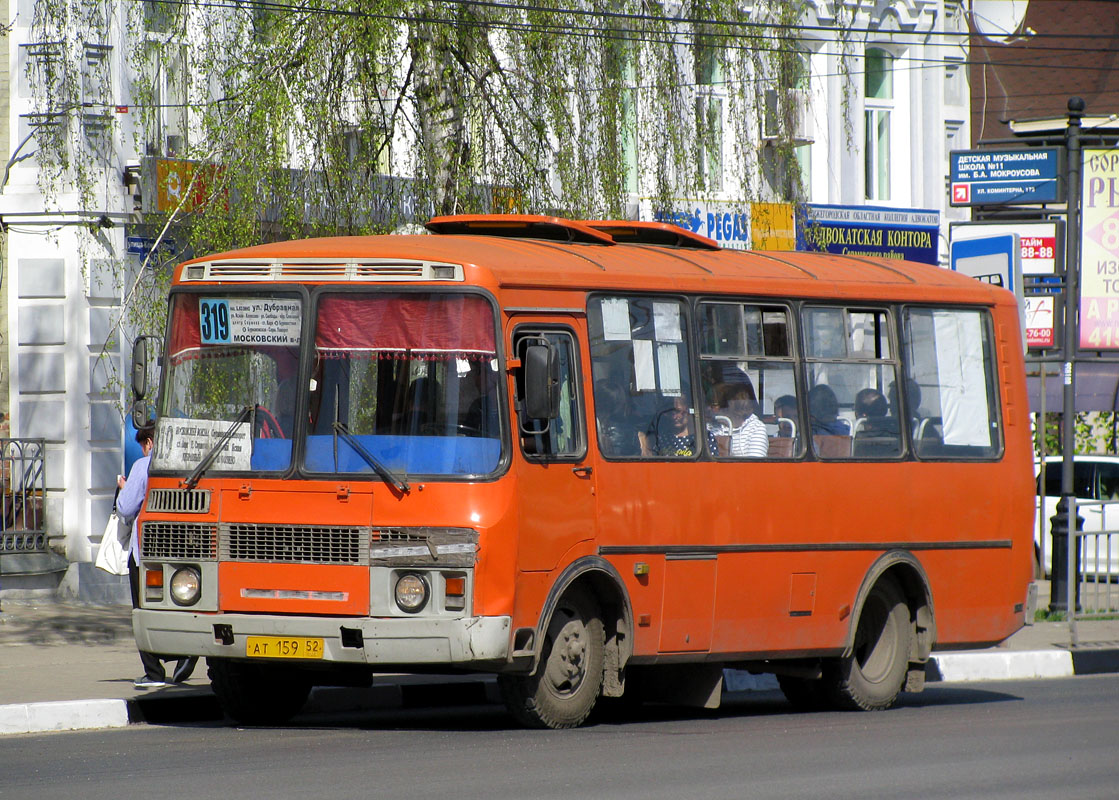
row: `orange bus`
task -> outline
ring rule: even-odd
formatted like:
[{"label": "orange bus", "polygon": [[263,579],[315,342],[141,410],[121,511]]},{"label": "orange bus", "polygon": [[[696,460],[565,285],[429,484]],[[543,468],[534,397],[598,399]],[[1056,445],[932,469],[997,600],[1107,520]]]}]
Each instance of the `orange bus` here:
[{"label": "orange bus", "polygon": [[[601,696],[718,704],[725,667],[775,674],[791,703],[807,707],[888,708],[902,691],[920,691],[933,649],[989,646],[1013,634],[1032,613],[1032,460],[1018,308],[1011,293],[939,268],[893,260],[814,253],[733,251],[669,225],[526,216],[435,217],[427,235],[327,238],[267,244],[189,261],[177,267],[171,292],[148,495],[141,516],[141,606],[133,615],[139,647],[162,654],[205,656],[214,691],[231,718],[245,722],[281,722],[298,711],[314,685],[359,685],[378,672],[494,672],[509,711],[528,726],[567,727],[583,723]],[[132,365],[138,414],[148,401],[140,347]]]}]

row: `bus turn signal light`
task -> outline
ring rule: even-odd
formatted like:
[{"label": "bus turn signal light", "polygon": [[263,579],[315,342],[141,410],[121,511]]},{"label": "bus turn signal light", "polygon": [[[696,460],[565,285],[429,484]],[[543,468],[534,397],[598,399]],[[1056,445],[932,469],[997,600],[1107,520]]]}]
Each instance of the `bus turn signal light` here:
[{"label": "bus turn signal light", "polygon": [[146,568],[144,571],[144,582],[145,586],[144,599],[148,602],[162,602],[164,589],[163,586],[163,570],[161,566],[153,568]]},{"label": "bus turn signal light", "polygon": [[447,596],[460,597],[465,596],[465,577],[460,576],[458,577],[445,577],[445,591]]}]

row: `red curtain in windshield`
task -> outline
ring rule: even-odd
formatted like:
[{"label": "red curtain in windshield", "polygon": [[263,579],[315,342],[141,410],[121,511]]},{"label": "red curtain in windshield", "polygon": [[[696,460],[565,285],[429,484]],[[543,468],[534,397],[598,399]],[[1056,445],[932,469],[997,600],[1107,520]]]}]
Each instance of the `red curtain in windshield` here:
[{"label": "red curtain in windshield", "polygon": [[321,355],[332,358],[347,357],[383,358],[424,357],[493,358],[496,354],[492,308],[483,297],[468,295],[348,295],[325,296],[319,304],[316,328],[316,347]]},{"label": "red curtain in windshield", "polygon": [[176,297],[171,320],[170,343],[170,357],[173,364],[192,358],[197,358],[201,351],[199,311],[198,313],[198,295],[181,294]]}]

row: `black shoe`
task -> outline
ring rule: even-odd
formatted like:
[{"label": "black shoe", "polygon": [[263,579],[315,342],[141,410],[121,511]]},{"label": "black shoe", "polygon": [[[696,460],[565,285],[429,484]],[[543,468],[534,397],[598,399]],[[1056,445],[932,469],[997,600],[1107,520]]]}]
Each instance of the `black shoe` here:
[{"label": "black shoe", "polygon": [[135,688],[141,689],[156,688],[162,688],[170,685],[164,679],[154,678],[144,675],[134,680],[133,684]]},{"label": "black shoe", "polygon": [[172,678],[172,682],[178,684],[183,683],[189,679],[193,672],[197,663],[197,657],[191,657],[189,658],[179,659],[173,672]]}]

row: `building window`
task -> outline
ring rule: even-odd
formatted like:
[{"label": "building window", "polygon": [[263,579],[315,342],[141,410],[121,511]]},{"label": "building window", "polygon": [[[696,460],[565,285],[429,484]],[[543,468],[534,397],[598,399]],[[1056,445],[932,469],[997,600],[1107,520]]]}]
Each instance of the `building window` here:
[{"label": "building window", "polygon": [[697,48],[695,59],[695,74],[697,86],[697,130],[699,134],[701,177],[705,191],[716,192],[723,190],[723,131],[724,113],[723,109],[725,88],[721,51],[711,44],[703,44]]},{"label": "building window", "polygon": [[867,49],[865,56],[864,91],[865,115],[865,198],[872,200],[890,200],[890,169],[891,115],[893,107],[893,57],[882,49]]},{"label": "building window", "polygon": [[773,88],[765,90],[762,126],[763,147],[760,153],[761,171],[769,190],[769,196],[776,200],[795,201],[807,197],[811,176],[811,144],[815,141],[810,84],[811,54],[790,44],[779,62]]}]

